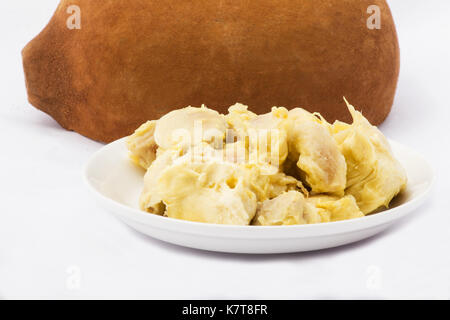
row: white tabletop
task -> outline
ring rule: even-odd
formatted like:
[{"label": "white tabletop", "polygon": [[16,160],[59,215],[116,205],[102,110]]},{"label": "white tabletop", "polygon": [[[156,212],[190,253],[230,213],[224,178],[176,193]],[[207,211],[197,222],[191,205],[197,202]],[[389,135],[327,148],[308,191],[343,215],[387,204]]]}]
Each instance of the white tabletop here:
[{"label": "white tabletop", "polygon": [[57,5],[58,0],[24,1],[1,1],[0,38],[0,196],[0,298],[207,298],[274,298],[450,298],[450,190],[449,186],[450,74],[450,0],[391,0],[390,4],[398,27],[402,58],[401,75],[393,111],[381,128],[388,137],[415,148],[426,156],[437,172],[437,181],[431,199],[408,219],[376,237],[351,245],[317,252],[281,255],[257,256],[212,253],[188,249],[164,243],[139,234],[116,219],[93,201],[84,187],[81,174],[82,167],[91,154],[102,146],[77,134],[63,130],[48,116],[27,104],[20,53],[22,48],[47,22]]}]

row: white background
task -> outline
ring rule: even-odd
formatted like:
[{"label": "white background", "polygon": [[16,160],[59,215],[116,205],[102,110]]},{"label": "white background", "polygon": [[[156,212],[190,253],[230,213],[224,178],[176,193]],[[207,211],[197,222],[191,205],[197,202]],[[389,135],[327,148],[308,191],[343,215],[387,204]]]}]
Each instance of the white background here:
[{"label": "white background", "polygon": [[96,204],[87,193],[82,181],[81,170],[84,163],[102,145],[60,128],[50,117],[30,106],[26,98],[20,52],[24,45],[45,26],[57,5],[57,0],[23,1],[0,1],[0,279],[0,298],[17,298],[245,298],[450,298],[450,195],[449,191],[450,69],[450,0],[390,0],[391,8],[397,24],[401,47],[401,75],[393,112],[381,128],[388,137],[414,148],[427,157],[437,173],[437,181],[431,199],[408,219],[380,235],[353,245],[316,252],[284,255],[254,256],[211,253],[177,247],[141,235],[124,225]]}]

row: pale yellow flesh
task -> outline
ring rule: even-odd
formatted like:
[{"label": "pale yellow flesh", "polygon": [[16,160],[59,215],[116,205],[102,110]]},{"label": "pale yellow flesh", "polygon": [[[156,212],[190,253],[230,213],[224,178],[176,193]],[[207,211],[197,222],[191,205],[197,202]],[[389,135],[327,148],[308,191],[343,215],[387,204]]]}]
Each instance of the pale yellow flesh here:
[{"label": "pale yellow flesh", "polygon": [[[185,220],[218,224],[271,226],[321,223],[359,218],[389,204],[393,197],[406,187],[405,171],[393,156],[386,138],[358,112],[348,105],[354,120],[353,124],[338,123],[330,124],[320,117],[299,108],[288,111],[284,108],[273,108],[269,114],[255,115],[245,105],[237,104],[230,107],[228,115],[222,115],[204,106],[197,108],[190,107],[173,111],[159,120],[146,122],[126,140],[132,162],[147,170],[144,180],[144,189],[140,198],[140,207],[147,212]],[[263,144],[258,137],[262,131],[266,139]],[[190,136],[177,135],[179,129]],[[197,134],[199,120],[203,131]]]},{"label": "pale yellow flesh", "polygon": [[393,155],[388,141],[376,127],[371,125],[363,116],[360,112],[356,111],[351,105],[347,105],[353,117],[353,124],[349,125],[337,122],[331,126],[331,130],[347,163],[347,177],[346,194],[354,196],[361,211],[365,214],[371,213],[381,207],[387,207],[393,198],[405,188],[407,183],[406,172],[399,162]]}]

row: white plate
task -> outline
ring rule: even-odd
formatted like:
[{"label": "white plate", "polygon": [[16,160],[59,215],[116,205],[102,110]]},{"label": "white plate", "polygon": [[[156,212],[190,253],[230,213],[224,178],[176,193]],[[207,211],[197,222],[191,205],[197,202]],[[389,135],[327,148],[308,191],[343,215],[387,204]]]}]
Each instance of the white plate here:
[{"label": "white plate", "polygon": [[102,205],[131,227],[147,235],[164,241],[183,246],[213,251],[240,253],[265,254],[309,251],[339,246],[370,237],[384,230],[416,209],[425,199],[431,188],[433,177],[433,172],[429,165],[419,154],[400,144],[390,141],[395,155],[401,162],[407,171],[408,181],[407,190],[394,200],[390,209],[379,213],[352,220],[310,225],[286,226],[237,226],[206,224],[173,219],[150,214],[139,210],[138,199],[143,186],[144,171],[138,168],[128,160],[124,138],[105,146],[95,153],[85,167],[84,175],[89,189]]}]

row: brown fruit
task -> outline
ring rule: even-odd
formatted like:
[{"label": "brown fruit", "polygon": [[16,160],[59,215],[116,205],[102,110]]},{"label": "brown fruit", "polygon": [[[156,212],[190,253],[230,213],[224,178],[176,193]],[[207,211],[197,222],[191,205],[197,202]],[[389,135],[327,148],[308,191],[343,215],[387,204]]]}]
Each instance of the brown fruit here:
[{"label": "brown fruit", "polygon": [[[236,101],[246,104],[257,113],[269,112],[271,106],[301,107],[322,113],[330,122],[336,119],[347,121],[351,118],[341,97],[346,96],[351,103],[359,107],[373,124],[380,124],[388,114],[392,105],[399,71],[399,49],[394,23],[388,6],[384,0],[224,0],[220,1],[202,0],[181,1],[177,0],[62,0],[49,24],[23,51],[23,58],[29,101],[35,106],[51,115],[64,127],[96,140],[108,142],[129,134],[146,120],[156,119],[173,109],[204,104],[223,112]],[[368,29],[366,22],[370,15],[367,10],[370,5],[378,5],[381,10],[381,29]],[[71,5],[78,5],[81,10],[81,29],[69,29],[66,23],[70,16],[66,9]]]}]

